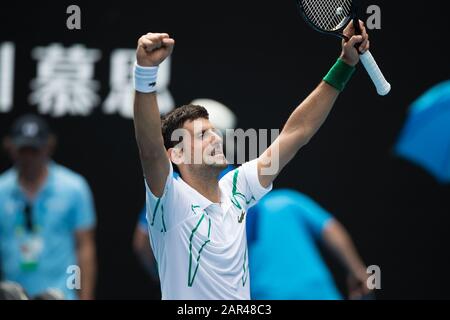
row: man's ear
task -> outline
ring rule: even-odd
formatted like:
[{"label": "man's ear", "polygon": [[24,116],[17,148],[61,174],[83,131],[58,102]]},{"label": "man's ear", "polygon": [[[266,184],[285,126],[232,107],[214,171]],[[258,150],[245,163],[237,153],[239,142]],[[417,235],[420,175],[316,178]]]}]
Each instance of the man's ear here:
[{"label": "man's ear", "polygon": [[178,165],[183,163],[183,149],[179,146],[175,146],[177,147],[171,148],[168,151],[169,160],[173,163],[173,164]]}]

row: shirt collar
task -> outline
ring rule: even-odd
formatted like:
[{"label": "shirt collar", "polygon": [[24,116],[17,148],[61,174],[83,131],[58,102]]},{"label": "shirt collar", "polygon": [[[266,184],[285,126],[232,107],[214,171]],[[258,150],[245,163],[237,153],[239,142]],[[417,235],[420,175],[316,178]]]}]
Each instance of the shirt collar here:
[{"label": "shirt collar", "polygon": [[[36,199],[41,196],[41,194],[48,192],[51,188],[55,180],[54,177],[54,173],[56,164],[52,161],[51,161],[47,164],[48,174],[46,180],[41,188],[41,189],[36,196]],[[15,194],[18,194],[26,198],[24,193],[20,185],[18,172],[17,168],[13,167],[12,170],[13,175],[14,179],[14,189],[13,189]]]},{"label": "shirt collar", "polygon": [[178,180],[189,193],[193,201],[193,205],[199,206],[198,209],[202,211],[215,204],[220,206],[223,210],[223,214],[225,215],[229,210],[231,206],[231,202],[226,196],[219,184],[219,187],[221,195],[221,203],[219,204],[213,202],[208,199],[201,194],[184,181],[180,176],[177,180]]},{"label": "shirt collar", "polygon": [[193,202],[196,202],[192,204],[200,207],[198,208],[202,211],[214,204],[214,203],[205,197],[196,190],[193,188],[188,184],[187,184],[181,177],[177,179],[189,193],[190,197],[191,197]]}]

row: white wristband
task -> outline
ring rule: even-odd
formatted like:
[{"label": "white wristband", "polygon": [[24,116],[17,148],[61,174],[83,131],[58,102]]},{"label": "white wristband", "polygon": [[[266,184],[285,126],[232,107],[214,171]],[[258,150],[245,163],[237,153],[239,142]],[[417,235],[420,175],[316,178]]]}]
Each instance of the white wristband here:
[{"label": "white wristband", "polygon": [[134,71],[134,87],[136,91],[143,93],[151,93],[156,91],[156,87],[157,73],[159,68],[158,66],[154,67],[144,67],[140,66],[135,62]]}]

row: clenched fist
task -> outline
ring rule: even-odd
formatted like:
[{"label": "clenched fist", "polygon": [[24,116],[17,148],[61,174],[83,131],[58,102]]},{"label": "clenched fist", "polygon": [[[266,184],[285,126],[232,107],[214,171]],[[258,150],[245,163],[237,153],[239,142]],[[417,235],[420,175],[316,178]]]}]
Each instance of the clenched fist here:
[{"label": "clenched fist", "polygon": [[163,33],[147,33],[138,40],[138,44],[136,54],[137,61],[138,65],[145,67],[150,67],[157,66],[160,64],[172,53],[175,43],[174,39],[170,38],[169,34]]}]

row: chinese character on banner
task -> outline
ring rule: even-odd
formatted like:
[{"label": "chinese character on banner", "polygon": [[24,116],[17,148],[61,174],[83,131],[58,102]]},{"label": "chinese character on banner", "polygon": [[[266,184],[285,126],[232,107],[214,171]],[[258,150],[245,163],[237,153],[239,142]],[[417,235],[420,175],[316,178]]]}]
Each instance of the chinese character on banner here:
[{"label": "chinese character on banner", "polygon": [[[126,118],[131,119],[133,116],[133,102],[134,98],[133,77],[133,68],[136,58],[135,49],[115,49],[111,55],[110,74],[110,84],[111,90],[103,105],[103,109],[106,114],[112,114],[117,113]],[[170,111],[174,108],[174,101],[172,96],[168,89],[170,81],[170,57],[160,65],[158,73],[157,92],[158,105],[161,113],[166,113]]]},{"label": "chinese character on banner", "polygon": [[15,45],[10,42],[0,43],[0,112],[5,113],[11,111],[13,104],[13,94],[14,72],[14,59]]},{"label": "chinese character on banner", "polygon": [[95,63],[101,58],[101,54],[100,50],[94,49],[88,49],[79,44],[66,48],[59,44],[52,44],[46,47],[37,47],[32,52],[33,58],[37,60],[37,76],[31,83],[32,92],[29,98],[31,104],[38,105],[39,112],[43,114],[48,114],[55,117],[60,117],[66,115],[80,115],[84,116],[89,115],[92,111],[100,102],[100,98],[97,93],[100,86],[98,82],[93,80]]}]

